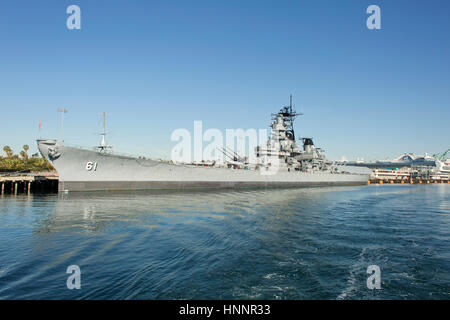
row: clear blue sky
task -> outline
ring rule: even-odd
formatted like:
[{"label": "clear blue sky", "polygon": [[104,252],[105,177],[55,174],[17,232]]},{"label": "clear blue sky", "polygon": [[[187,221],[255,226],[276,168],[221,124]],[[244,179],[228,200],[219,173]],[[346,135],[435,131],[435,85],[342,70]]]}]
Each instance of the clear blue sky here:
[{"label": "clear blue sky", "polygon": [[[169,136],[175,128],[193,129],[193,120],[203,120],[204,128],[268,128],[270,114],[289,102],[289,94],[293,94],[296,108],[305,114],[296,121],[297,136],[313,136],[316,144],[324,148],[330,159],[349,158],[382,159],[408,152],[419,154],[440,152],[450,147],[450,1],[355,1],[260,1],[256,0],[190,1],[86,1],[45,0],[41,1],[1,0],[0,8],[0,146],[9,145],[17,152],[26,142],[35,153],[39,119],[42,119],[42,137],[59,137],[58,107],[70,109],[65,119],[65,142],[90,147],[99,143],[100,137],[96,135],[101,129],[101,112],[108,112],[109,142],[118,151],[167,158],[174,144]],[[371,3],[381,6],[381,30],[367,30],[365,10]],[[82,30],[67,30],[66,7],[75,3],[81,7]]]}]

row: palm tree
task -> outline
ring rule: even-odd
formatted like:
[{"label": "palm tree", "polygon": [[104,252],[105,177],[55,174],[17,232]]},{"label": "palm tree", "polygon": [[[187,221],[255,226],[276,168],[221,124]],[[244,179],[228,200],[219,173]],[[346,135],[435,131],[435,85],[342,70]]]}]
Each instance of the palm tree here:
[{"label": "palm tree", "polygon": [[29,149],[29,147],[26,143],[23,147],[23,150],[25,151],[21,152],[22,158],[27,159],[28,159],[28,155],[27,152]]},{"label": "palm tree", "polygon": [[3,150],[7,155],[8,158],[12,158],[13,154],[13,150],[8,146],[4,146]]}]

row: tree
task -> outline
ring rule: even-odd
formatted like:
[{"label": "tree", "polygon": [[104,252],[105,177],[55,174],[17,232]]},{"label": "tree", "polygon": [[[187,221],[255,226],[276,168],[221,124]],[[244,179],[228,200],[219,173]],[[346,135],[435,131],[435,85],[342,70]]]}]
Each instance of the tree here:
[{"label": "tree", "polygon": [[39,172],[46,171],[53,171],[55,170],[51,164],[44,158],[39,156],[39,153],[34,153],[29,159],[27,152],[29,149],[28,145],[24,145],[22,150],[18,155],[14,154],[13,150],[8,146],[4,146],[3,150],[7,155],[7,157],[0,157],[0,170],[15,171],[20,171],[27,170]]},{"label": "tree", "polygon": [[13,150],[8,146],[4,146],[3,150],[7,155],[8,158],[12,158],[13,154]]},{"label": "tree", "polygon": [[23,147],[23,151],[20,153],[23,159],[28,159],[28,155],[27,152],[29,149],[29,147],[26,143]]}]

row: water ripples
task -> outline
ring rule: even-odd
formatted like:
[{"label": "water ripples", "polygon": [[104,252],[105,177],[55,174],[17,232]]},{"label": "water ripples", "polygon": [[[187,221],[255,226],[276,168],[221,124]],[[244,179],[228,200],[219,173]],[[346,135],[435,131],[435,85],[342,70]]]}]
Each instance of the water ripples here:
[{"label": "water ripples", "polygon": [[[450,253],[449,240],[450,187],[445,185],[415,186],[381,186],[213,192],[174,192],[72,193],[60,195],[3,197],[0,202],[0,298],[31,299],[413,299],[450,298]],[[82,273],[82,290],[67,290],[65,269],[72,264],[80,265]],[[382,273],[382,290],[367,290],[367,267],[373,264],[379,265]]]}]

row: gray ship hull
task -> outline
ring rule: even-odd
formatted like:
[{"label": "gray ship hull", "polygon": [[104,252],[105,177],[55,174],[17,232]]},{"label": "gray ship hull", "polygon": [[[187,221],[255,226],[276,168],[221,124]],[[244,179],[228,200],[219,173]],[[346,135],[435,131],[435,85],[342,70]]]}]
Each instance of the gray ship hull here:
[{"label": "gray ship hull", "polygon": [[359,185],[367,184],[367,178],[363,181],[324,181],[310,182],[306,181],[302,182],[247,182],[243,181],[233,182],[224,182],[220,181],[210,182],[188,181],[179,182],[167,181],[86,181],[82,182],[74,181],[60,181],[58,191],[110,191],[133,190],[182,190],[205,189],[215,189],[264,188],[276,188],[328,186]]},{"label": "gray ship hull", "polygon": [[57,144],[55,140],[47,139],[39,139],[37,144],[42,155],[52,163],[59,175],[59,191],[126,190],[155,189],[236,188],[294,187],[348,185],[363,185],[367,183],[370,173],[344,173],[316,172],[312,173],[280,171],[272,175],[265,175],[256,170],[233,169],[213,167],[201,167],[186,165],[176,165],[168,162],[118,155]]}]

